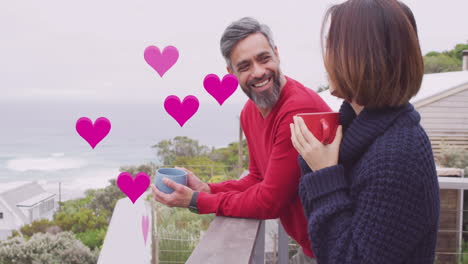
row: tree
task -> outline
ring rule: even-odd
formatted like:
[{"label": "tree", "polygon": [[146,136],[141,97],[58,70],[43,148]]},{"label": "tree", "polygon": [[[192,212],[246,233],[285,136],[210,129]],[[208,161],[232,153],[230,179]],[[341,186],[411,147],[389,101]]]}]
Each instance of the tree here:
[{"label": "tree", "polygon": [[54,221],[62,230],[67,231],[71,231],[75,233],[81,233],[90,230],[106,228],[108,223],[107,220],[108,215],[105,212],[100,215],[96,215],[93,210],[86,208],[80,208],[79,211],[73,214],[69,214],[65,212],[59,212],[54,215]]},{"label": "tree", "polygon": [[[120,172],[127,172],[131,174],[134,178],[139,172],[144,172],[149,176],[151,177],[154,176],[158,167],[153,163],[147,163],[149,164],[144,164],[136,166],[124,166],[119,169]],[[110,183],[116,186],[115,181],[115,179],[113,183],[112,182]]]},{"label": "tree", "polygon": [[[211,152],[207,156],[214,161],[219,162],[227,166],[238,166],[239,156],[238,150],[239,146],[239,142],[232,142],[234,143],[230,143],[227,147],[217,149],[213,148]],[[243,141],[243,148],[244,152],[243,159],[244,168],[247,168],[248,162],[248,158],[247,143],[245,139]]]},{"label": "tree", "polygon": [[449,56],[454,58],[460,61],[462,60],[463,56],[463,52],[464,50],[468,50],[468,43],[466,44],[457,44],[453,50],[449,51]]},{"label": "tree", "polygon": [[153,149],[154,147],[157,151],[157,156],[162,160],[163,164],[172,164],[176,157],[176,155],[173,149],[173,144],[171,140],[162,140],[157,144],[152,146]]},{"label": "tree", "polygon": [[452,50],[440,52],[432,51],[427,53],[424,57],[424,61],[425,73],[434,73],[456,71],[460,71],[462,66],[462,62],[463,50],[468,50],[468,43],[466,44],[457,44]]},{"label": "tree", "polygon": [[109,185],[102,189],[96,190],[89,204],[89,208],[94,211],[95,215],[100,215],[105,212],[108,217],[108,221],[110,221],[110,217],[118,200],[125,197],[125,196],[116,184],[116,180],[114,179],[109,180],[110,185]]},{"label": "tree", "polygon": [[[226,147],[218,149],[213,149],[208,155],[209,158],[225,166],[224,171],[225,179],[238,179],[240,175],[244,170],[248,168],[248,160],[249,160],[247,143],[245,139],[243,141],[243,151],[242,160],[243,168],[239,168],[239,142],[235,142],[231,143]],[[214,182],[220,181],[218,179],[214,179]]]},{"label": "tree", "polygon": [[[204,145],[200,145],[197,140],[191,139],[187,137],[176,137],[172,140],[163,140],[153,146],[157,151],[158,157],[164,161],[164,166],[174,166],[185,167],[193,172],[199,177],[205,181],[211,180],[211,176],[216,176],[216,181],[224,179],[237,179],[239,175],[238,161],[239,157],[238,151],[239,143],[235,142],[231,143],[226,147],[218,149],[209,147]],[[244,170],[248,165],[248,154],[246,141],[244,139],[243,144],[244,153],[243,157]]]},{"label": "tree", "polygon": [[457,71],[461,70],[461,60],[459,63],[457,59],[451,57],[444,54],[438,54],[440,55],[426,56],[424,58],[424,72],[427,73],[435,73],[446,72]]},{"label": "tree", "polygon": [[94,229],[90,230],[80,233],[75,234],[75,237],[78,239],[85,245],[91,249],[101,249],[104,241],[107,230],[107,228],[103,228],[101,229]]},{"label": "tree", "polygon": [[158,157],[162,159],[164,165],[172,165],[177,157],[192,157],[204,155],[208,152],[209,148],[204,145],[200,145],[198,141],[184,136],[178,136],[171,140],[164,140],[151,147],[156,149]]},{"label": "tree", "polygon": [[210,180],[212,176],[217,175],[226,175],[224,169],[223,164],[216,162],[205,156],[199,156],[197,157],[177,157],[174,163],[176,166],[183,167],[187,168],[200,178],[202,181],[206,182]]},{"label": "tree", "polygon": [[94,191],[88,190],[86,191],[86,195],[84,198],[80,198],[71,200],[68,200],[64,202],[61,202],[59,212],[64,212],[68,214],[72,214],[77,212],[78,211],[82,208],[88,208],[89,204],[93,198]]}]

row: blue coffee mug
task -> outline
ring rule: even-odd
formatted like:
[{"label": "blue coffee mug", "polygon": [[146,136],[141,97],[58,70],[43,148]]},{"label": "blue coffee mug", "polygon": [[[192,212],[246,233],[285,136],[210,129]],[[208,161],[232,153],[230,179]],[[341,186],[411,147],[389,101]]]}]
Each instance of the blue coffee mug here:
[{"label": "blue coffee mug", "polygon": [[155,184],[158,189],[159,190],[165,193],[170,194],[175,191],[174,190],[163,183],[162,180],[163,178],[167,178],[177,183],[187,186],[187,173],[184,171],[179,169],[173,168],[161,168],[157,170],[155,178]]}]

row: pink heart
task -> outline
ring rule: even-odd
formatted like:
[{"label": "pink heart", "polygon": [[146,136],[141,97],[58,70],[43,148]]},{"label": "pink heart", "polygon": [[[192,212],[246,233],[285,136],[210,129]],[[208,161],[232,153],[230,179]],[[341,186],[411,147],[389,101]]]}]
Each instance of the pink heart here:
[{"label": "pink heart", "polygon": [[238,85],[237,77],[231,74],[224,75],[222,82],[216,74],[208,74],[204,79],[203,83],[205,90],[217,100],[221,106],[236,90]]},{"label": "pink heart", "polygon": [[149,217],[147,216],[142,216],[141,222],[143,235],[144,241],[146,246],[147,237],[148,235],[149,225]]},{"label": "pink heart", "polygon": [[82,117],[77,120],[76,125],[76,129],[79,135],[87,141],[93,149],[102,139],[106,137],[109,132],[111,128],[111,123],[107,118],[103,117],[98,118],[94,123],[94,126],[90,119],[86,117]]},{"label": "pink heart", "polygon": [[158,47],[154,46],[148,46],[144,52],[144,58],[147,63],[155,70],[156,70],[161,77],[175,64],[178,59],[179,55],[177,48],[173,46],[169,46],[165,47],[162,53],[160,51]]},{"label": "pink heart", "polygon": [[127,172],[123,172],[118,176],[117,183],[118,187],[120,188],[123,193],[127,195],[132,202],[133,203],[146,191],[150,183],[150,177],[144,172],[139,172],[134,179],[131,174]]},{"label": "pink heart", "polygon": [[197,97],[190,95],[185,97],[181,104],[179,97],[171,95],[166,98],[164,103],[164,107],[167,113],[175,119],[179,124],[182,127],[185,123],[188,120],[196,113],[199,107],[199,102]]}]

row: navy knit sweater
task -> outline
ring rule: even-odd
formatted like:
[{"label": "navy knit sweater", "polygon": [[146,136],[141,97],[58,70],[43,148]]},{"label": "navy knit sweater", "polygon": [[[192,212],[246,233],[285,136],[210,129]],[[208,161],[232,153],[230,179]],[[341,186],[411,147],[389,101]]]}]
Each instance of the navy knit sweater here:
[{"label": "navy knit sweater", "polygon": [[405,263],[411,264],[424,263],[434,263],[434,259],[439,215],[439,186],[430,142],[425,132],[419,123],[420,116],[410,103],[402,107],[382,110],[373,110],[365,109],[357,116],[350,105],[344,102],[340,110],[344,134],[340,148],[338,165],[312,172],[304,160],[299,156],[299,161],[303,175],[298,189],[308,221],[308,233],[319,264],[366,263],[390,264]]}]

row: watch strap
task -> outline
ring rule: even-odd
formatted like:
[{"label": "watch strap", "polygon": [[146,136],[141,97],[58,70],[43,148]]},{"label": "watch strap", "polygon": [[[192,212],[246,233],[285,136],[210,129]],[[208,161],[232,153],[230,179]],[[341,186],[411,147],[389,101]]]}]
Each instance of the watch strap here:
[{"label": "watch strap", "polygon": [[191,212],[198,213],[199,213],[197,204],[197,200],[198,198],[199,192],[193,192],[193,194],[188,208]]}]

